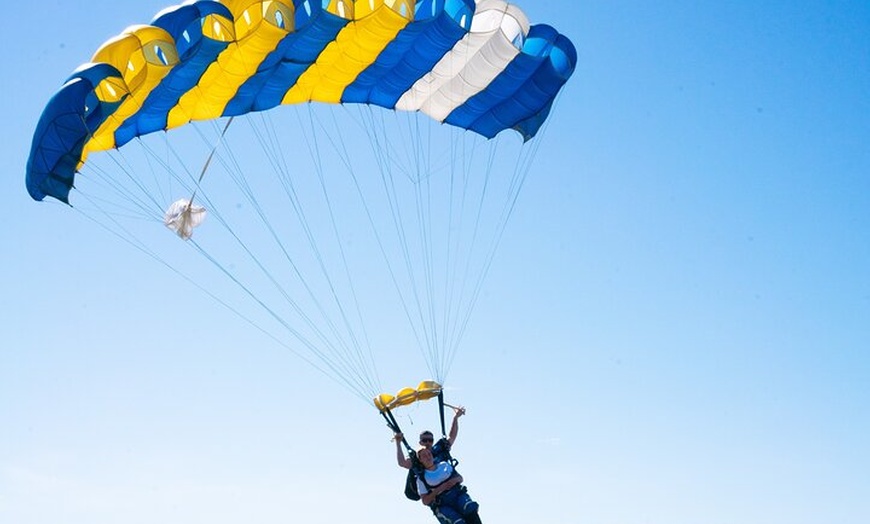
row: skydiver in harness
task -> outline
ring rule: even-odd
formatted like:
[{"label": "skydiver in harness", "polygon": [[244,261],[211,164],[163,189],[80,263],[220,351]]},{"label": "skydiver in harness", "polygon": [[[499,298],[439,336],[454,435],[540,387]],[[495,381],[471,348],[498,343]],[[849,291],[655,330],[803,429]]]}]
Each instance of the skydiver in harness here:
[{"label": "skydiver in harness", "polygon": [[[431,448],[433,452],[433,459],[437,462],[450,459],[449,453],[456,440],[458,433],[458,419],[465,414],[465,408],[461,406],[454,408],[454,415],[448,437],[440,439],[436,444],[434,441],[434,436],[432,432],[427,430],[422,432],[419,437],[419,442],[422,448],[429,449]],[[407,469],[411,469],[413,460],[405,455],[402,448],[404,437],[401,432],[394,433],[394,440],[396,444],[397,462],[400,467]]]},{"label": "skydiver in harness", "polygon": [[[458,462],[449,454],[458,433],[458,418],[465,414],[465,408],[449,406],[454,409],[454,415],[449,436],[443,437],[436,443],[432,431],[425,431],[420,434],[420,449],[416,452],[411,449],[388,410],[385,415],[389,426],[395,431],[394,438],[396,444],[398,465],[409,470],[406,482],[405,495],[412,500],[419,500],[431,509],[441,524],[481,524],[478,512],[478,503],[472,500],[468,494],[461,475],[454,468]],[[439,396],[439,402],[441,406],[442,432],[444,427],[443,412],[443,397]],[[407,458],[402,449],[402,444],[408,449]]]},{"label": "skydiver in harness", "polygon": [[442,461],[436,464],[431,450],[424,448],[417,453],[417,457],[423,468],[422,472],[416,472],[417,490],[423,504],[429,506],[441,524],[482,524],[478,512],[479,504],[471,499],[466,487],[462,485],[463,477],[458,473],[450,462]]}]

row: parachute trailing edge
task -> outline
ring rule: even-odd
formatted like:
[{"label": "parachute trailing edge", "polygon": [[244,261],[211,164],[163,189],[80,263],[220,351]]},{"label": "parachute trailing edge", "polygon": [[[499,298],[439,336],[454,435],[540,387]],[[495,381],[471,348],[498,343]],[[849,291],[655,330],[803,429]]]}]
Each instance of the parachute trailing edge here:
[{"label": "parachute trailing edge", "polygon": [[553,100],[573,72],[578,57],[571,41],[549,25],[531,25],[520,9],[502,0],[317,0],[197,0],[162,10],[149,25],[132,26],[100,46],[89,63],[76,70],[47,104],[37,125],[27,165],[26,186],[35,201],[50,196],[67,203],[76,173],[91,152],[120,147],[137,136],[181,126],[193,120],[206,120],[265,110],[284,104],[311,102],[369,104],[397,110],[419,111],[440,122],[491,138],[506,129],[516,130],[527,140],[533,138],[548,116]]}]

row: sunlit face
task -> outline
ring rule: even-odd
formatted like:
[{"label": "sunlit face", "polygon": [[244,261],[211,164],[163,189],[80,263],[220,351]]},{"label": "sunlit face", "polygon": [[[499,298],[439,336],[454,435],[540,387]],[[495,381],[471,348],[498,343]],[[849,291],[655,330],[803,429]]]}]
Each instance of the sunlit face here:
[{"label": "sunlit face", "polygon": [[434,464],[432,453],[430,449],[426,448],[421,448],[417,454],[418,458],[425,468],[431,468]]}]

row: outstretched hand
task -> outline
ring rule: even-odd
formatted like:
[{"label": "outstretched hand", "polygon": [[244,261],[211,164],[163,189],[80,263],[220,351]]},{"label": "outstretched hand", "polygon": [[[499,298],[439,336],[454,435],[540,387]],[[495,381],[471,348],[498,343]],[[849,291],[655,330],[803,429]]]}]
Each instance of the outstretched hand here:
[{"label": "outstretched hand", "polygon": [[402,442],[404,438],[402,432],[398,432],[394,433],[393,441],[398,442],[396,443]]},{"label": "outstretched hand", "polygon": [[464,407],[463,406],[459,406],[454,408],[455,414],[454,413],[455,418],[458,418],[464,415],[465,415],[466,411]]}]

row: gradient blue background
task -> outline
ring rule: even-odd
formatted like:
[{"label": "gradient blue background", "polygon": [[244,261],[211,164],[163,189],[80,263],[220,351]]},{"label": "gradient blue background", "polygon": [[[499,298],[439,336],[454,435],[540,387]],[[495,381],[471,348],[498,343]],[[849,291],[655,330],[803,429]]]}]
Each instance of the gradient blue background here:
[{"label": "gradient blue background", "polygon": [[[518,1],[532,21],[550,23],[574,40],[580,56],[576,74],[566,87],[493,267],[449,383],[448,399],[468,406],[456,450],[486,523],[703,524],[854,524],[870,522],[870,103],[870,5],[865,1],[739,2]],[[390,436],[379,416],[174,275],[60,204],[32,202],[24,190],[24,169],[33,130],[44,104],[70,72],[128,24],[148,22],[165,1],[87,1],[5,5],[0,152],[5,160],[0,196],[0,522],[11,524],[325,523],[435,522],[423,506],[404,500]],[[409,434],[434,425],[430,409],[414,411]],[[412,369],[402,387],[423,379]]]}]

